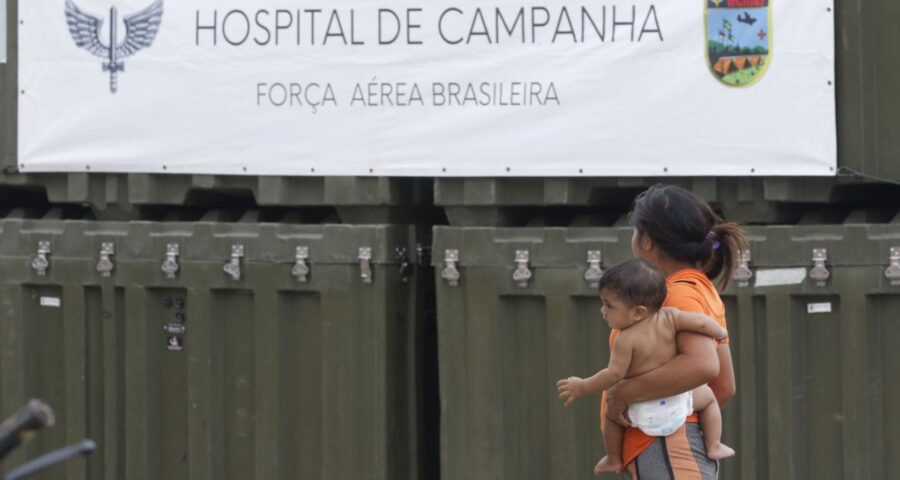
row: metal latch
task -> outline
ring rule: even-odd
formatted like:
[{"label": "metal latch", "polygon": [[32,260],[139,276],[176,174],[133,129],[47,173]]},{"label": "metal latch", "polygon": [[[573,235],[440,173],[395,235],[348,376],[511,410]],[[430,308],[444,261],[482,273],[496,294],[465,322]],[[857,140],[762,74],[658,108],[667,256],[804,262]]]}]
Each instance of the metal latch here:
[{"label": "metal latch", "polygon": [[900,286],[900,247],[891,247],[889,256],[890,264],[885,271],[885,276],[890,282],[892,286]]},{"label": "metal latch", "polygon": [[733,272],[732,277],[737,283],[739,287],[748,287],[753,276],[753,273],[749,266],[751,259],[751,252],[748,250],[740,250],[740,257]]},{"label": "metal latch", "polygon": [[594,289],[598,288],[600,280],[603,274],[601,268],[602,252],[599,250],[589,250],[587,253],[587,262],[589,266],[587,270],[585,271],[584,276],[585,281],[589,284],[590,288]]},{"label": "metal latch", "polygon": [[111,274],[114,269],[114,264],[110,258],[115,254],[113,243],[101,243],[100,258],[95,269],[100,273],[102,277],[107,278],[111,277]]},{"label": "metal latch", "polygon": [[372,249],[369,247],[360,247],[358,256],[360,267],[360,276],[364,284],[369,284],[373,283],[373,273],[371,265],[372,253]]},{"label": "metal latch", "polygon": [[530,255],[529,251],[525,250],[517,250],[515,259],[517,266],[512,276],[513,279],[520,288],[526,288],[532,276],[532,273],[528,266]]},{"label": "metal latch", "polygon": [[449,286],[457,286],[461,275],[457,268],[457,264],[459,260],[459,251],[455,249],[447,249],[445,252],[445,256],[444,260],[445,266],[441,273],[441,277],[446,280]]},{"label": "metal latch", "polygon": [[240,261],[244,254],[244,245],[232,245],[230,260],[225,264],[223,270],[227,274],[235,281],[241,280],[242,274],[241,265]]},{"label": "metal latch", "polygon": [[399,269],[400,277],[402,282],[407,282],[412,273],[413,267],[406,248],[404,247],[398,247],[394,249],[395,258],[399,264]]},{"label": "metal latch", "polygon": [[810,278],[816,281],[816,285],[823,288],[830,277],[830,272],[826,266],[827,256],[827,249],[823,248],[814,248],[812,260],[814,265],[810,270],[809,275]]},{"label": "metal latch", "polygon": [[291,275],[296,277],[297,281],[303,283],[307,282],[310,269],[306,262],[309,258],[309,248],[305,246],[297,246],[295,254],[295,263],[291,270]]},{"label": "metal latch", "polygon": [[167,244],[166,249],[166,257],[162,263],[161,270],[165,273],[167,278],[172,279],[176,278],[176,275],[180,268],[178,262],[177,258],[180,254],[180,249],[179,244]]},{"label": "metal latch", "polygon": [[36,256],[31,263],[32,268],[38,276],[45,276],[50,265],[48,257],[51,253],[50,241],[38,241],[38,248]]}]

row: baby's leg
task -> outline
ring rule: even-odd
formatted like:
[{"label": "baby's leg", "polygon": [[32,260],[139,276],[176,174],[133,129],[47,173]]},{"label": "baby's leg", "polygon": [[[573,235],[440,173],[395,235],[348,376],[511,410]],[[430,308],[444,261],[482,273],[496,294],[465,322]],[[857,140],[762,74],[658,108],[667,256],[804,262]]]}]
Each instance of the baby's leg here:
[{"label": "baby's leg", "polygon": [[735,451],[731,448],[721,442],[722,428],[722,423],[721,412],[715,397],[711,389],[707,386],[702,386],[693,390],[693,395],[694,409],[700,412],[700,422],[704,435],[704,440],[707,451],[707,455],[709,459],[714,460],[730,457],[735,455]]},{"label": "baby's leg", "polygon": [[599,474],[602,472],[620,472],[623,468],[621,452],[624,434],[624,427],[613,421],[606,420],[603,433],[604,439],[604,443],[607,455],[600,460],[596,465],[594,469],[594,474]]}]

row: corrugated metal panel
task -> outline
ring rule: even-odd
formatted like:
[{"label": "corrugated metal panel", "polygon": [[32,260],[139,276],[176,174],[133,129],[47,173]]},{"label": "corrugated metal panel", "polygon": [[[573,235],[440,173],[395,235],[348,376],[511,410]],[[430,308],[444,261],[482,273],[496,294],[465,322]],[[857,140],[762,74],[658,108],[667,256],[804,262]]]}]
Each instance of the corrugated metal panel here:
[{"label": "corrugated metal panel", "polygon": [[[66,479],[346,478],[421,479],[420,389],[421,278],[413,269],[401,275],[394,248],[414,253],[418,234],[413,227],[300,226],[267,224],[50,222],[9,220],[0,222],[0,266],[5,276],[0,288],[4,354],[0,359],[3,409],[11,411],[30,397],[41,397],[57,410],[58,426],[41,433],[28,451],[29,457],[86,436],[96,440],[100,449],[87,463],[72,462],[64,467]],[[298,245],[309,247],[309,276],[304,284],[292,275]],[[169,351],[165,325],[183,323],[187,327],[182,352]],[[169,279],[162,269],[168,243],[180,245],[177,278]],[[244,245],[240,280],[235,280],[223,270],[235,245]],[[40,241],[50,241],[47,275],[39,276],[32,266]],[[114,243],[113,268],[108,279],[100,271],[102,243]],[[371,262],[360,261],[360,247],[371,248]],[[14,465],[24,460],[21,453],[7,464]],[[368,270],[372,283],[361,278]]]},{"label": "corrugated metal panel", "polygon": [[[596,293],[584,279],[588,249],[601,249],[605,259],[623,258],[630,249],[630,230],[436,228],[434,258],[438,284],[438,329],[442,412],[441,425],[441,479],[448,480],[474,478],[517,479],[555,479],[592,478],[591,470],[602,447],[598,424],[598,401],[586,399],[564,411],[557,397],[555,382],[561,377],[587,372],[606,363],[608,328],[599,316],[600,304]],[[451,287],[440,277],[446,250],[459,250],[459,286]],[[528,267],[534,272],[526,288],[521,288],[514,280],[516,250],[530,252]]]}]

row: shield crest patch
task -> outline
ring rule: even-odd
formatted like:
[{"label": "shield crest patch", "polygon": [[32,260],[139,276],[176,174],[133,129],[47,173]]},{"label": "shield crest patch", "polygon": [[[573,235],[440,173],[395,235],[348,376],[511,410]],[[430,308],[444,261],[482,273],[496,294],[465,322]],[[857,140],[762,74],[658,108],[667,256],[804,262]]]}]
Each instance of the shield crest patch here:
[{"label": "shield crest patch", "polygon": [[734,87],[746,87],[758,82],[764,75],[771,60],[772,34],[771,0],[704,0],[706,4],[706,22],[707,60],[711,73],[723,84]]}]

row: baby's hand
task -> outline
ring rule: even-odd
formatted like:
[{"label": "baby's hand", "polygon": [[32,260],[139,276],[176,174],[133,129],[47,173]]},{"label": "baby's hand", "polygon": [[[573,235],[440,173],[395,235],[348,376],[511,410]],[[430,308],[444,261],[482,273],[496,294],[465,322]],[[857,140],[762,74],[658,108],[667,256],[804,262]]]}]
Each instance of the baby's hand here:
[{"label": "baby's hand", "polygon": [[564,406],[567,407],[579,398],[585,395],[583,383],[584,382],[582,378],[573,376],[560,380],[557,384],[560,399],[564,400]]}]

